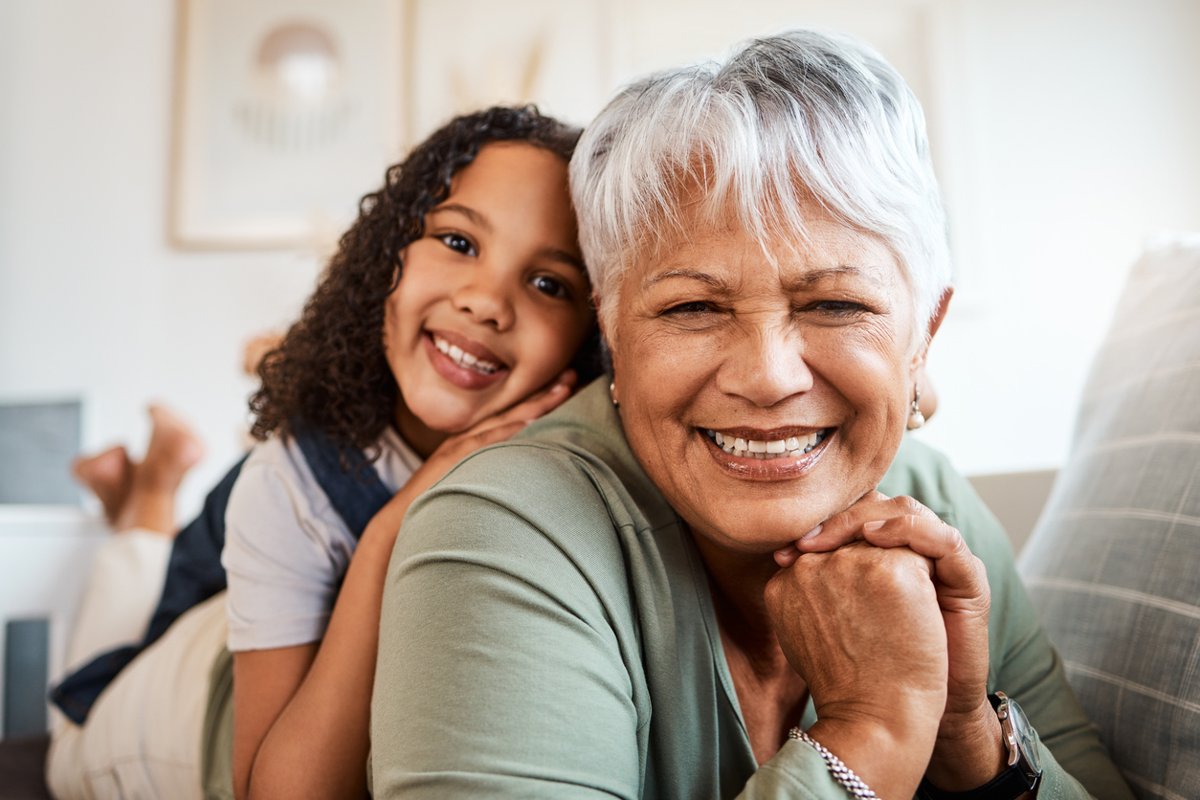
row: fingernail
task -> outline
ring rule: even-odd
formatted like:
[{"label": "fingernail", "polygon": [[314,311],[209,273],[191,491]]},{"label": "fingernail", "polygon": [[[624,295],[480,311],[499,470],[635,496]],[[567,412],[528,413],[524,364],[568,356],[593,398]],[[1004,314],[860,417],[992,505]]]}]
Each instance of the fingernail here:
[{"label": "fingernail", "polygon": [[813,529],[801,537],[801,541],[805,541],[810,540],[814,538],[819,535],[823,527],[823,524],[819,524]]},{"label": "fingernail", "polygon": [[862,529],[864,533],[875,532],[884,526],[885,521],[875,520],[867,522],[862,525]]}]

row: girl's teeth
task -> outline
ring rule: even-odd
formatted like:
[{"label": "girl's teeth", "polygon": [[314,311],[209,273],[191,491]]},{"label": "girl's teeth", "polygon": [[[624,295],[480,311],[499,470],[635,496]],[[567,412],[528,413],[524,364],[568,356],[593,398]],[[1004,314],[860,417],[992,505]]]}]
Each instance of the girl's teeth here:
[{"label": "girl's teeth", "polygon": [[797,457],[811,451],[826,437],[828,431],[821,431],[808,435],[775,440],[748,440],[723,434],[718,431],[705,431],[713,441],[727,453],[743,458],[767,459],[777,457]]},{"label": "girl's teeth", "polygon": [[459,347],[449,343],[439,337],[434,336],[433,340],[437,350],[446,355],[459,366],[472,369],[483,374],[492,374],[499,368],[496,364],[477,357],[464,351]]}]

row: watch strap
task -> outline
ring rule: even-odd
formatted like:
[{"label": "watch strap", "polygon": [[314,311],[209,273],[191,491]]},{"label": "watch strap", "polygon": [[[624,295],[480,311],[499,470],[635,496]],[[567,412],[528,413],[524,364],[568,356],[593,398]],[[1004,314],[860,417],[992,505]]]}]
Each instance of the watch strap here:
[{"label": "watch strap", "polygon": [[[917,793],[918,800],[1014,800],[1031,791],[1035,791],[1041,779],[1041,772],[1032,772],[1017,742],[1011,740],[1012,724],[1005,725],[1006,716],[1001,716],[1001,724],[1006,746],[1009,750],[1009,766],[989,782],[970,790],[955,792],[941,790],[927,780],[922,780]],[[997,714],[1008,701],[1008,697],[998,692],[987,696]]]}]

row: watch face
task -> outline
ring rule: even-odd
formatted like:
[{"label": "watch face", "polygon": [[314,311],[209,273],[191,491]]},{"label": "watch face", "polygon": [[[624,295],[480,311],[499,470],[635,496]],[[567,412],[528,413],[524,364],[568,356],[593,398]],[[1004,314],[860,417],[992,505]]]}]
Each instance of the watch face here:
[{"label": "watch face", "polygon": [[1032,728],[1020,706],[1009,697],[1007,703],[1008,713],[1017,742],[1019,748],[1034,772],[1040,774],[1042,770],[1037,744]]}]

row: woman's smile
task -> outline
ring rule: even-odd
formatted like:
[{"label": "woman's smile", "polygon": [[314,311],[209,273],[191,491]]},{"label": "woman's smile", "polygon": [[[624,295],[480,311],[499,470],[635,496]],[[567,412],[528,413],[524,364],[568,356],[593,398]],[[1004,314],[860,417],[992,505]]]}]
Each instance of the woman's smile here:
[{"label": "woman's smile", "polygon": [[836,429],[832,428],[813,429],[809,428],[780,429],[765,431],[743,428],[730,428],[719,430],[700,428],[698,433],[716,464],[738,478],[760,481],[788,480],[799,477],[814,467],[825,452],[825,446]]}]

